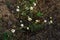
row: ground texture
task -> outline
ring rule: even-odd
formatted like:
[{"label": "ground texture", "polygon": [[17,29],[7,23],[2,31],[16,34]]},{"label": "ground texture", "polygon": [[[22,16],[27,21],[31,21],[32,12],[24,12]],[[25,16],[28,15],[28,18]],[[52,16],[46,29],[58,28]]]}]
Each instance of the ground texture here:
[{"label": "ground texture", "polygon": [[[15,12],[15,8],[14,8],[16,5],[13,6],[11,5],[12,7],[9,7],[6,5],[6,2],[7,0],[0,0],[0,40],[60,40],[60,0],[37,0],[37,6],[36,6],[35,12],[36,12],[36,10],[40,10],[43,13],[43,16],[41,18],[38,17],[38,19],[41,19],[44,20],[45,19],[49,21],[50,20],[49,17],[52,17],[52,20],[53,20],[53,24],[45,23],[43,26],[45,27],[42,29],[35,32],[31,32],[30,30],[29,31],[25,29],[25,31],[24,30],[22,30],[21,31],[19,30],[20,27],[19,26],[20,24],[19,24],[19,20],[18,17],[16,17],[16,14],[15,14],[16,12]],[[16,3],[16,0],[9,0],[12,4],[15,4]],[[16,29],[15,33],[11,33],[11,31],[10,31],[11,29]],[[25,25],[28,25],[28,22],[27,21],[25,21],[23,23],[25,23]],[[26,18],[25,18],[26,16],[24,16],[22,17],[24,21]],[[37,19],[37,17],[34,16],[35,18],[34,19]],[[17,15],[19,15],[18,13]],[[21,16],[20,16],[21,17]],[[43,21],[42,21],[43,22]]]}]

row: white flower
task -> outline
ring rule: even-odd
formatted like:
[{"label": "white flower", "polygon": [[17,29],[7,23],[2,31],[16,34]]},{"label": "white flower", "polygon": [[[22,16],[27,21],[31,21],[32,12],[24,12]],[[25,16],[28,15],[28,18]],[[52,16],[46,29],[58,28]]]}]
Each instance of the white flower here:
[{"label": "white flower", "polygon": [[15,29],[11,29],[11,32],[14,33],[15,31]]},{"label": "white flower", "polygon": [[17,7],[16,11],[19,12],[20,11]]},{"label": "white flower", "polygon": [[19,21],[22,22],[22,20]]},{"label": "white flower", "polygon": [[27,27],[27,30],[29,30],[29,27]]},{"label": "white flower", "polygon": [[44,20],[45,24],[47,21],[48,20]]},{"label": "white flower", "polygon": [[49,18],[52,19],[52,17]]},{"label": "white flower", "polygon": [[36,22],[40,22],[40,20],[35,20]]},{"label": "white flower", "polygon": [[16,7],[19,8],[19,6]]},{"label": "white flower", "polygon": [[23,24],[19,25],[22,27],[25,25]]},{"label": "white flower", "polygon": [[28,15],[28,21],[32,21],[32,17],[31,19]]},{"label": "white flower", "polygon": [[51,21],[50,19],[50,23],[53,23],[52,19]]},{"label": "white flower", "polygon": [[33,5],[36,6],[36,4],[37,3],[33,2]]},{"label": "white flower", "polygon": [[33,10],[33,7],[31,5],[30,10]]}]

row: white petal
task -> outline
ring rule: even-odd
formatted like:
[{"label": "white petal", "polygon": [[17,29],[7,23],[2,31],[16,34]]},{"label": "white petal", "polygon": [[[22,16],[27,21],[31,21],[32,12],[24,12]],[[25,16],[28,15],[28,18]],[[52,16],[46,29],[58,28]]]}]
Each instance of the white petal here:
[{"label": "white petal", "polygon": [[36,6],[36,4],[37,3],[33,2],[34,6]]},{"label": "white petal", "polygon": [[27,30],[29,30],[29,27],[27,27]]},{"label": "white petal", "polygon": [[36,20],[34,21],[39,22],[41,20]]},{"label": "white petal", "polygon": [[22,22],[22,20],[19,21]]},{"label": "white petal", "polygon": [[23,25],[25,24],[21,24],[21,27],[25,26]]},{"label": "white petal", "polygon": [[19,8],[19,6],[16,7]]},{"label": "white petal", "polygon": [[52,19],[51,21],[50,19],[50,23],[53,23]]},{"label": "white petal", "polygon": [[17,9],[15,10],[18,12],[21,10]]},{"label": "white petal", "polygon": [[28,21],[32,21],[32,18],[28,17]]},{"label": "white petal", "polygon": [[11,32],[14,33],[15,31],[15,29],[11,29]]},{"label": "white petal", "polygon": [[44,20],[45,24],[47,21],[48,20]]},{"label": "white petal", "polygon": [[33,7],[30,7],[30,10],[33,10]]},{"label": "white petal", "polygon": [[49,18],[52,19],[52,17]]}]

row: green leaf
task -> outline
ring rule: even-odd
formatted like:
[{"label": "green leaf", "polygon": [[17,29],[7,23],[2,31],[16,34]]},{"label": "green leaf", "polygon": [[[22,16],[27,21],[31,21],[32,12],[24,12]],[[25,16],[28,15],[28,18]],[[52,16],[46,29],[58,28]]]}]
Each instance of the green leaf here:
[{"label": "green leaf", "polygon": [[4,35],[3,39],[6,40],[8,40],[8,36],[7,33],[2,34]]},{"label": "green leaf", "polygon": [[31,3],[35,2],[37,0],[30,0]]},{"label": "green leaf", "polygon": [[43,15],[41,12],[38,12],[37,15],[39,17]]},{"label": "green leaf", "polygon": [[7,6],[9,7],[11,4],[12,3],[8,1],[10,0],[7,0],[6,3]]},{"label": "green leaf", "polygon": [[32,25],[29,25],[29,27],[31,31],[32,32],[33,32],[43,29],[43,26],[41,24],[37,24],[33,23]]},{"label": "green leaf", "polygon": [[11,40],[12,38],[12,33],[10,32],[4,32],[3,35],[3,40]]}]

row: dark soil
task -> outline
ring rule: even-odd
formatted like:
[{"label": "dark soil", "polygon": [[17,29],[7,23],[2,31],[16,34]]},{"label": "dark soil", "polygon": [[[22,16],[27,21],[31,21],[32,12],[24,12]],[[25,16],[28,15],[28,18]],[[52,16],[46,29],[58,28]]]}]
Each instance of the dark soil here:
[{"label": "dark soil", "polygon": [[[8,31],[9,31],[13,28],[17,30],[16,31],[13,35],[12,39],[10,40],[60,40],[60,0],[37,0],[37,7],[36,5],[37,10],[40,10],[43,14],[43,19],[45,19],[49,20],[49,17],[52,16],[53,18],[53,22],[55,23],[51,24],[47,24],[49,23],[44,24],[44,28],[41,30],[35,32],[31,32],[26,30],[27,31],[22,31],[24,30],[20,31],[17,29],[20,27],[15,28],[17,27],[11,27],[14,26],[15,23],[16,25],[17,19],[13,13],[12,15],[12,12],[14,13],[14,12],[13,10],[11,13],[11,8],[10,10],[5,3],[6,3],[6,0],[0,0],[0,19],[3,19],[1,20],[0,21],[0,35],[1,33],[0,38],[0,40],[2,40],[3,37],[1,35],[5,32]],[[10,2],[14,4],[16,1],[17,0],[9,0],[12,1]],[[9,22],[14,23],[12,25],[7,23]],[[13,9],[14,10],[14,7],[12,7]]]}]

